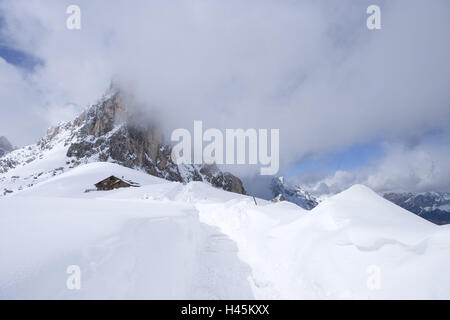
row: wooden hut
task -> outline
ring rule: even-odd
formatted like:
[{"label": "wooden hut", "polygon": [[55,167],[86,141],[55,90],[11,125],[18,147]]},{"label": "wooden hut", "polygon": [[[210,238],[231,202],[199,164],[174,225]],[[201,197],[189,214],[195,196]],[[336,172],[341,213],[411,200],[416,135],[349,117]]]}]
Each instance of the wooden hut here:
[{"label": "wooden hut", "polygon": [[121,188],[125,188],[133,186],[138,186],[138,185],[132,182],[121,179],[114,176],[111,176],[95,184],[95,186],[97,190],[101,190],[103,191],[116,189]]}]

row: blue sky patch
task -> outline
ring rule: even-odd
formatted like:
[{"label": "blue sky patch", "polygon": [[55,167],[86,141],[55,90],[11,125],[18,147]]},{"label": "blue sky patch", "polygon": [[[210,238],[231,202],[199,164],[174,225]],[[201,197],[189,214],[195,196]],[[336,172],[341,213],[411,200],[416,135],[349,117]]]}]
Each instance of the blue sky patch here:
[{"label": "blue sky patch", "polygon": [[371,143],[354,145],[342,151],[329,153],[321,156],[307,157],[296,163],[287,175],[290,176],[296,176],[304,174],[323,174],[328,175],[340,170],[344,170],[348,171],[357,169],[368,165],[382,157],[384,153],[382,149],[380,140]]}]

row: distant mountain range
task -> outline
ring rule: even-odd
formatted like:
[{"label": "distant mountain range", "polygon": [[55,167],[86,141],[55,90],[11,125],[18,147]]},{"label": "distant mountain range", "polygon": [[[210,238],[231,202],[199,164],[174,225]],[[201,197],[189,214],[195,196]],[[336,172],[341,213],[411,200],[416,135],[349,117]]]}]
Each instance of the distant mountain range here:
[{"label": "distant mountain range", "polygon": [[[450,224],[450,193],[434,192],[426,192],[424,193],[385,193],[383,197],[401,207],[423,218],[438,225]],[[307,210],[310,210],[317,206],[320,200],[298,185],[292,184],[282,177],[276,177],[271,182],[271,188],[274,202],[285,201],[291,202]]]},{"label": "distant mountain range", "polygon": [[438,225],[450,224],[450,193],[430,192],[423,193],[385,193],[384,198],[417,215]]}]

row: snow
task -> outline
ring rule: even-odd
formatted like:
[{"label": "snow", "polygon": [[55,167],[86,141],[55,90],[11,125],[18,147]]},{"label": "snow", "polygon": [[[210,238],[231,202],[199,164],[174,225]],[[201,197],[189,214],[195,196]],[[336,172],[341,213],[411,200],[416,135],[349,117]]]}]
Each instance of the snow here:
[{"label": "snow", "polygon": [[[364,299],[399,298],[430,298],[449,297],[450,278],[446,269],[449,261],[448,254],[450,248],[448,231],[442,233],[440,228],[388,202],[364,186],[356,186],[322,203],[311,211],[296,212],[293,208],[289,211],[284,208],[275,208],[271,205],[256,209],[250,209],[239,202],[232,205],[203,205],[201,216],[206,223],[221,225],[221,230],[238,243],[241,258],[252,267],[253,285],[256,299],[360,298]],[[379,268],[381,275],[381,287],[377,290],[373,290],[367,286],[369,268],[373,265]]]},{"label": "snow", "polygon": [[[450,260],[450,228],[437,226],[387,201],[365,186],[358,185],[325,200],[309,212],[289,202],[274,203],[258,199],[256,206],[253,198],[224,191],[201,182],[179,183],[171,182],[111,163],[85,164],[36,184],[32,187],[0,199],[0,298],[55,299],[162,299],[281,299],[391,299],[450,298],[450,276],[447,271]],[[83,192],[93,188],[93,184],[111,175],[138,182],[141,186],[108,191]],[[66,268],[77,264],[81,270],[81,290],[68,290]],[[369,285],[373,270],[379,270],[379,285],[375,288]]]},{"label": "snow", "polygon": [[[64,123],[58,129],[54,128],[49,130],[49,136],[37,143],[12,151],[0,159],[0,176],[1,190],[6,189],[15,192],[31,187],[42,181],[46,180],[67,170],[73,167],[73,163],[67,163],[69,159],[66,155],[69,146],[67,142],[71,140],[71,130],[63,129]],[[2,168],[2,163],[10,162],[15,164],[13,168],[6,167]],[[57,134],[53,136],[55,129]],[[0,191],[0,196],[4,195]]]}]

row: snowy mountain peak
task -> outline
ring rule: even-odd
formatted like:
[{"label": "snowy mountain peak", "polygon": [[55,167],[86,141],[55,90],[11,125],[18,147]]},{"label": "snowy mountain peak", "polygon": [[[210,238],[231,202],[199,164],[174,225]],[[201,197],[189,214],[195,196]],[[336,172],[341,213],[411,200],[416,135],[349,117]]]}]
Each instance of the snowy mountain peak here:
[{"label": "snowy mountain peak", "polygon": [[274,197],[278,197],[278,199],[282,199],[279,196],[281,195],[284,200],[294,203],[301,207],[305,209],[310,210],[317,206],[318,202],[314,197],[305,190],[300,187],[296,185],[291,184],[287,182],[285,178],[281,176],[273,178],[271,185],[271,189]]},{"label": "snowy mountain peak", "polygon": [[81,164],[100,161],[117,163],[126,167],[140,170],[152,175],[172,181],[184,182],[195,181],[204,181],[214,186],[228,191],[245,194],[245,190],[240,179],[229,173],[222,172],[214,165],[176,165],[171,158],[171,146],[163,142],[162,135],[156,125],[152,123],[151,116],[136,106],[131,99],[120,90],[111,87],[105,95],[95,104],[91,106],[72,121],[62,123],[48,130],[46,135],[35,144],[14,151],[0,159],[0,178],[0,186],[4,195],[32,186],[41,181],[75,167]]}]

